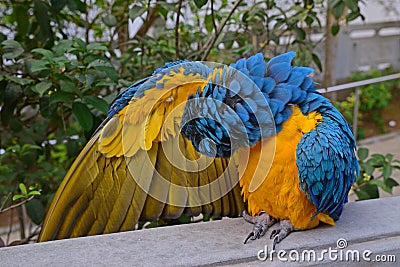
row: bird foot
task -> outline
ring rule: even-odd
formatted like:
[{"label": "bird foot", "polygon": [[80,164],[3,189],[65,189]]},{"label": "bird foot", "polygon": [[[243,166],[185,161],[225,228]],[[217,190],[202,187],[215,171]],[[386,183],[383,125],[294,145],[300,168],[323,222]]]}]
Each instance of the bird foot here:
[{"label": "bird foot", "polygon": [[253,230],[249,234],[245,240],[244,245],[249,239],[254,240],[264,236],[270,226],[271,226],[278,221],[277,220],[269,215],[265,212],[261,212],[257,215],[255,216],[251,216],[245,211],[243,211],[242,215],[245,221],[254,224]]},{"label": "bird foot", "polygon": [[279,243],[293,231],[296,230],[290,221],[291,220],[281,220],[280,223],[279,227],[275,229],[271,232],[270,239],[273,239],[273,250],[275,250],[275,247],[277,243]]}]

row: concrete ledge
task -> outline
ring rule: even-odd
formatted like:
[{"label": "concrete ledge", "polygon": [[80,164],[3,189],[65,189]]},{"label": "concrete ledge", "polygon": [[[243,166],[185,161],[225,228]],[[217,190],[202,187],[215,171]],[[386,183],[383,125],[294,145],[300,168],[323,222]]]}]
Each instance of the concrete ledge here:
[{"label": "concrete ledge", "polygon": [[384,134],[372,137],[358,141],[357,140],[357,145],[360,146],[367,146],[372,144],[376,144],[381,142],[400,137],[400,131],[396,131],[386,134]]},{"label": "concrete ledge", "polygon": [[[269,237],[270,231],[262,238],[243,245],[243,240],[252,228],[250,224],[244,222],[242,218],[237,218],[211,222],[151,229],[98,236],[79,238],[5,248],[0,249],[0,266],[7,266],[150,266],[173,266],[182,265],[186,266],[217,265],[228,265],[251,266],[265,264],[276,266],[287,265],[288,262],[280,262],[275,254],[273,261],[260,262],[257,258],[257,253],[267,245],[270,251],[273,245]],[[286,257],[290,263],[289,253],[293,250],[301,251],[313,249],[319,256],[323,249],[337,249],[337,239],[344,238],[347,242],[347,247],[342,250],[358,250],[362,253],[366,249],[373,251],[369,257],[374,260],[375,255],[395,255],[397,262],[400,262],[400,197],[386,198],[350,203],[346,207],[343,214],[336,227],[323,226],[312,230],[292,233],[280,244],[278,244],[276,250],[286,250]],[[319,265],[323,262],[315,261],[303,262],[312,265]],[[346,265],[360,264],[356,262],[346,262]],[[325,262],[335,263],[326,256]],[[299,267],[299,263],[291,263]]]}]

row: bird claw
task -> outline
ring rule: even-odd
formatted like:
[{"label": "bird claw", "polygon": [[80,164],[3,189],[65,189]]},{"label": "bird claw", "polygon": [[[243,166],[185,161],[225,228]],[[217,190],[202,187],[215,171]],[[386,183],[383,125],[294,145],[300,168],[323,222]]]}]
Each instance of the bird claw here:
[{"label": "bird claw", "polygon": [[246,238],[244,242],[245,245],[249,239],[253,240],[258,239],[263,236],[264,236],[270,226],[272,226],[276,221],[276,219],[270,216],[266,213],[265,212],[261,212],[260,214],[255,216],[251,216],[244,211],[242,215],[245,221],[254,224],[253,230],[249,234]]},{"label": "bird claw", "polygon": [[275,250],[275,247],[277,243],[279,243],[285,238],[294,230],[294,226],[292,224],[289,220],[282,220],[284,221],[280,221],[280,225],[279,228],[275,229],[271,232],[270,239],[273,239],[273,248],[271,249]]},{"label": "bird claw", "polygon": [[250,232],[248,236],[246,238],[244,242],[245,245],[250,238],[253,240],[255,239],[255,234],[252,230],[252,232]]}]

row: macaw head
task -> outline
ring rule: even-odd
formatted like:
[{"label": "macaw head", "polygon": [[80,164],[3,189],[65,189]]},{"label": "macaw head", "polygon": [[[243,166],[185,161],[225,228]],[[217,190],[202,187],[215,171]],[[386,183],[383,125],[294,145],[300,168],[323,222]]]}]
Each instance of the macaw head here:
[{"label": "macaw head", "polygon": [[304,115],[298,107],[293,107],[293,113],[290,120],[286,121],[283,125],[281,132],[280,130],[280,135],[289,141],[294,140],[300,140],[301,137],[315,128],[318,124],[322,122],[322,115],[315,111],[311,112],[306,115]]}]

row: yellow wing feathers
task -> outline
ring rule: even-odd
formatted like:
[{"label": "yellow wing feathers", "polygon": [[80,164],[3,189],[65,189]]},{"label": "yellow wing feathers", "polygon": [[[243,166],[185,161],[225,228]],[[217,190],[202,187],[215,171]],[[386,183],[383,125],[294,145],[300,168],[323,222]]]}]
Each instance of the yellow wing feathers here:
[{"label": "yellow wing feathers", "polygon": [[129,105],[120,111],[117,117],[111,118],[101,131],[99,142],[99,150],[108,157],[117,156],[132,156],[140,149],[149,150],[154,142],[165,141],[176,135],[175,126],[182,116],[185,102],[190,94],[195,93],[198,87],[204,85],[205,79],[198,80],[175,87],[175,80],[166,83],[163,89],[156,88],[147,90],[142,98],[132,99]]},{"label": "yellow wing feathers", "polygon": [[206,83],[206,79],[193,75],[186,84],[188,77],[176,72],[173,80],[167,76],[162,81],[165,87],[146,90],[143,97],[132,99],[127,106],[117,114],[107,120],[91,139],[74,162],[55,195],[45,219],[39,241],[132,230],[136,229],[139,221],[150,221],[158,219],[177,219],[183,214],[196,216],[201,213],[215,217],[239,215],[243,208],[243,201],[240,195],[236,162],[232,159],[218,159],[208,158],[196,152],[192,144],[179,133],[179,125],[188,96]]}]

